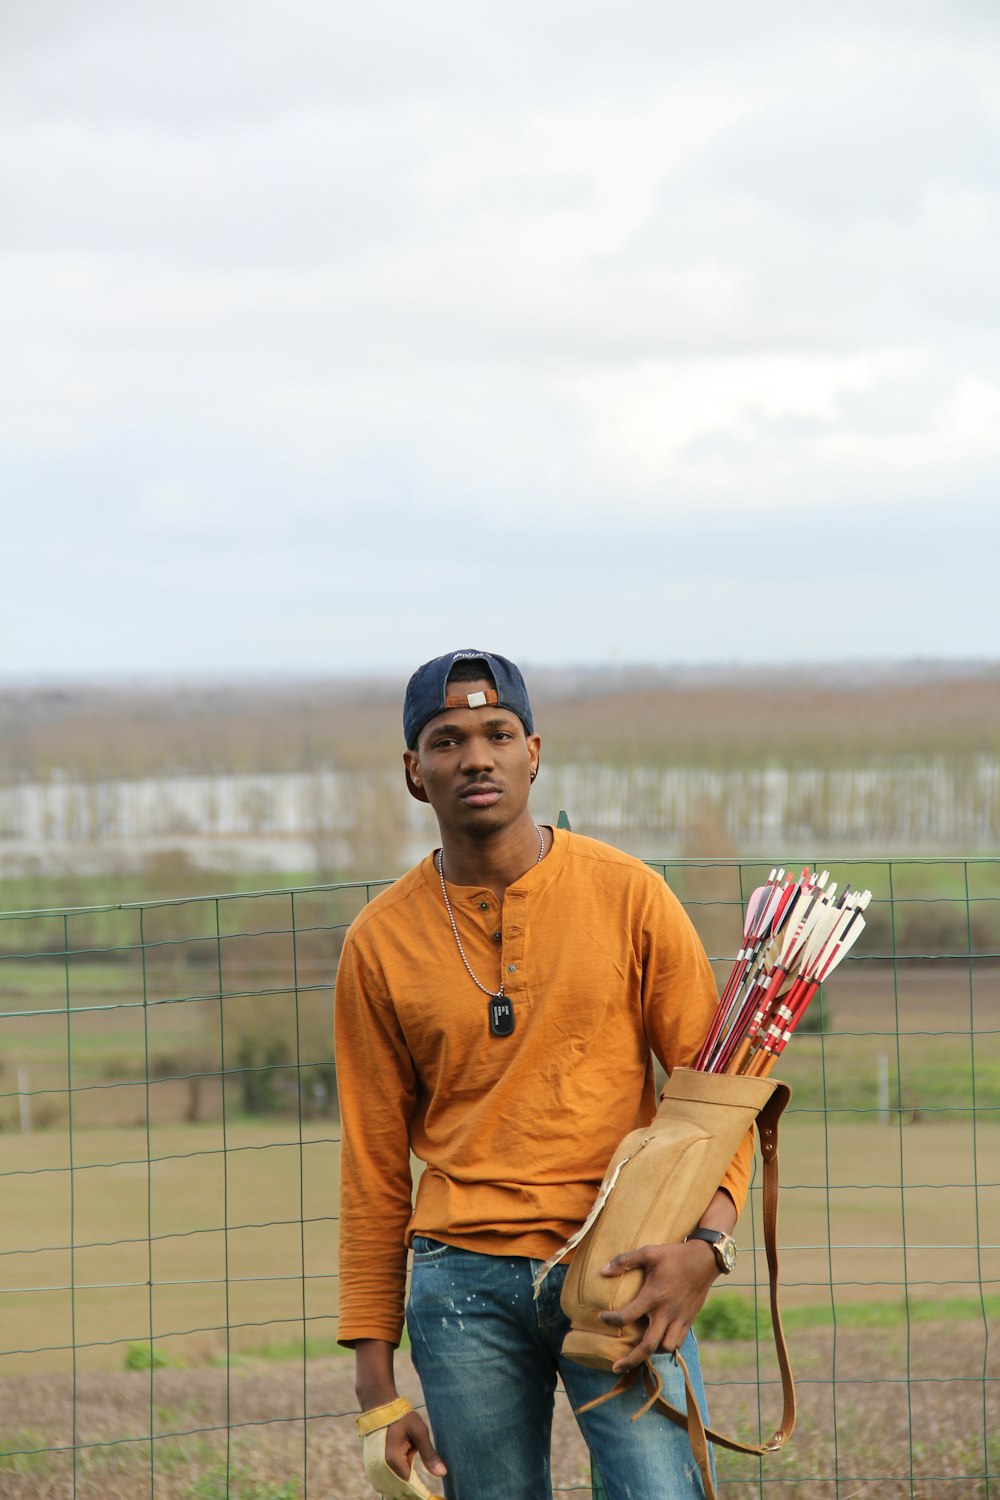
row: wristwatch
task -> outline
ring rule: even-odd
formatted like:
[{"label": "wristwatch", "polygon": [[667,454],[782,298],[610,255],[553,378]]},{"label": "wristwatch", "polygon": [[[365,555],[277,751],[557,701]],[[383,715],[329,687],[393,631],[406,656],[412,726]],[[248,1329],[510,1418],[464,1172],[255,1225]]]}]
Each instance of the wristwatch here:
[{"label": "wristwatch", "polygon": [[711,1245],[722,1273],[729,1275],[736,1265],[737,1247],[732,1237],[721,1231],[705,1228],[696,1228],[687,1238],[691,1240],[703,1240]]}]

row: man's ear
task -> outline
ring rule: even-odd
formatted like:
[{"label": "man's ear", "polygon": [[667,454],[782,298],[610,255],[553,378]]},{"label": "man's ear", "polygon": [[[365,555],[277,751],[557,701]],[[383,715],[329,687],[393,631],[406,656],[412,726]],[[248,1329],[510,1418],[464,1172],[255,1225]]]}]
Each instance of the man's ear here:
[{"label": "man's ear", "polygon": [[419,769],[419,757],[416,751],[407,749],[403,752],[404,770],[408,790],[415,799],[425,803],[430,802],[422,786]]},{"label": "man's ear", "polygon": [[534,781],[540,765],[540,751],[541,743],[540,736],[536,734],[526,736],[529,751],[530,773],[530,780]]}]

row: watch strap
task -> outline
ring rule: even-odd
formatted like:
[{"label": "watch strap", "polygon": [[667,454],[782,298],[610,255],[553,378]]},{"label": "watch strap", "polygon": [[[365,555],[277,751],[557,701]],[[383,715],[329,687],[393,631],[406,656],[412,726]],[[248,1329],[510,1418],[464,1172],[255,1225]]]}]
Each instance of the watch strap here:
[{"label": "watch strap", "polygon": [[687,1240],[701,1240],[711,1245],[715,1253],[718,1264],[723,1274],[729,1274],[733,1268],[731,1264],[727,1264],[723,1247],[728,1242],[732,1244],[735,1250],[736,1246],[732,1236],[720,1230],[698,1227],[687,1236]]}]

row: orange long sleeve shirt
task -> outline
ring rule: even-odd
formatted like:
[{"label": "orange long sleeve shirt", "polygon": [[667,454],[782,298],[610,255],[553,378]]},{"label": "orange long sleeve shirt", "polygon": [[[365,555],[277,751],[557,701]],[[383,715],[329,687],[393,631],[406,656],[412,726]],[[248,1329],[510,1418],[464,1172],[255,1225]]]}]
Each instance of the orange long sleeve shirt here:
[{"label": "orange long sleeve shirt", "polygon": [[[502,978],[516,1017],[513,1036],[494,1037],[488,1027],[488,998],[470,979],[457,949],[432,855],[372,901],[349,928],[337,975],[335,1017],[338,1081],[342,1122],[339,1340],[377,1338],[397,1343],[401,1335],[407,1246],[415,1232],[479,1252],[547,1259],[580,1226],[592,1205],[609,1159],[625,1133],[651,1120],[656,1108],[652,1052],[667,1070],[694,1061],[719,998],[710,965],[690,921],[664,881],[641,862],[597,841],[557,830],[548,856],[507,889],[502,905],[489,889],[448,885],[449,897],[470,966],[484,984],[496,990]],[[741,1211],[747,1190],[753,1142],[749,1135],[722,1182]],[[411,1152],[426,1164],[412,1204]]]}]

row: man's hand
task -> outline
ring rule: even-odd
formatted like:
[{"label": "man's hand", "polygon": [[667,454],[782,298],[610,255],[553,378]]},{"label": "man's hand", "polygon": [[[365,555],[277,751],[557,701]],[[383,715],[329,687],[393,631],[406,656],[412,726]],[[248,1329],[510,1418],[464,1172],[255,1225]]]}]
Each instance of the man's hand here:
[{"label": "man's hand", "polygon": [[[414,1458],[419,1456],[429,1473],[437,1477],[445,1475],[448,1469],[434,1447],[427,1425],[417,1412],[410,1410],[385,1428],[384,1459],[388,1467],[404,1482],[409,1482]],[[356,1393],[363,1412],[389,1404],[397,1398],[393,1369],[394,1345],[382,1340],[358,1340],[356,1347]]]},{"label": "man's hand", "polygon": [[415,1457],[419,1456],[428,1472],[437,1477],[442,1477],[448,1472],[444,1462],[436,1451],[426,1424],[416,1411],[411,1411],[388,1427],[386,1431],[385,1458],[389,1467],[403,1479],[409,1479]]},{"label": "man's hand", "polygon": [[637,1268],[645,1270],[644,1282],[636,1296],[617,1312],[599,1312],[599,1319],[613,1328],[646,1320],[646,1329],[638,1344],[612,1366],[616,1373],[627,1373],[658,1350],[672,1351],[680,1346],[690,1329],[718,1273],[718,1267],[712,1247],[700,1239],[677,1244],[647,1246],[617,1256],[602,1268],[602,1275],[614,1277]]}]

